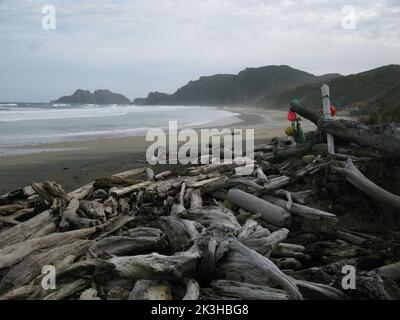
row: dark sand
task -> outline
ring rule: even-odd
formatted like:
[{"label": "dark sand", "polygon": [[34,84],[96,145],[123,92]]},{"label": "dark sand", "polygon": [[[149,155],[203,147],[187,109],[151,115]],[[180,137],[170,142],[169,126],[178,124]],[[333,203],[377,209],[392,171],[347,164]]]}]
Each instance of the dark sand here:
[{"label": "dark sand", "polygon": [[[145,150],[153,142],[146,142],[144,137],[134,137],[98,140],[60,143],[34,146],[38,151],[38,153],[0,157],[0,194],[6,193],[28,184],[32,181],[55,181],[62,185],[67,191],[71,191],[100,177],[105,176],[132,169],[145,166]],[[217,122],[206,125],[210,128],[217,128],[223,126],[229,128],[254,128],[256,132],[256,143],[265,143],[268,138],[284,135],[284,129],[288,124],[286,120],[286,112],[251,109],[251,111],[241,108],[229,109],[241,115],[234,119],[226,119],[228,122]],[[265,127],[266,115],[283,126],[271,128]],[[172,166],[161,166],[155,170],[158,171],[166,169],[170,170]],[[311,128],[310,124],[305,124],[306,129]],[[47,151],[53,149],[58,151]]]}]

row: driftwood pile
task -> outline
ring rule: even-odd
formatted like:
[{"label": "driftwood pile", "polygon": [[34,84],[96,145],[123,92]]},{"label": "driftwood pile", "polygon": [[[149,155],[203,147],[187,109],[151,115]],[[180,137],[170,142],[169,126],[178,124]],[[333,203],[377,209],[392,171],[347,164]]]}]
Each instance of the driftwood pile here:
[{"label": "driftwood pile", "polygon": [[[332,205],[316,200],[328,177],[336,181],[334,185],[356,190],[399,210],[399,197],[377,186],[357,169],[358,164],[370,161],[380,161],[379,155],[372,151],[365,157],[354,156],[353,146],[341,147],[336,155],[327,155],[327,145],[319,143],[317,139],[310,139],[306,146],[294,146],[289,140],[275,139],[268,144],[256,147],[254,155],[254,171],[252,176],[235,176],[235,168],[244,164],[239,161],[230,164],[193,166],[155,174],[150,167],[130,171],[99,179],[69,194],[54,182],[35,183],[0,197],[0,299],[79,299],[83,300],[154,299],[162,300],[179,299],[191,300],[206,299],[400,299],[400,244],[396,241],[340,227],[340,216],[331,211]],[[44,266],[53,266],[56,271],[56,289],[43,288]],[[355,288],[343,288],[344,266],[353,266],[356,271]]]}]

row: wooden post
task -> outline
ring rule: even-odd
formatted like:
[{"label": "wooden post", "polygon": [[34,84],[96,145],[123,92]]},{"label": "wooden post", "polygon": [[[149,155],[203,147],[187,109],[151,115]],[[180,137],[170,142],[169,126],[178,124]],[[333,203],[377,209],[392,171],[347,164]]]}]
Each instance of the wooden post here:
[{"label": "wooden post", "polygon": [[[331,120],[331,116],[330,105],[331,107],[330,98],[330,90],[329,85],[325,84],[321,87],[322,97],[323,107],[323,111],[324,119],[327,120]],[[335,154],[334,138],[331,134],[327,133],[327,138],[328,150],[329,154]]]}]

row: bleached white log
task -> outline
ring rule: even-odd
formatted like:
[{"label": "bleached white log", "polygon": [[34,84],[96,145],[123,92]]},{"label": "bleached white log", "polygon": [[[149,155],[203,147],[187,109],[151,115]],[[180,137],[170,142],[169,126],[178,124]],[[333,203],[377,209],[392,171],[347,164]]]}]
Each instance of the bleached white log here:
[{"label": "bleached white log", "polygon": [[225,230],[228,230],[236,234],[240,231],[241,227],[240,225],[231,211],[225,208],[218,207],[214,206],[206,207],[186,210],[178,216],[184,219],[196,221],[207,227],[214,227]]},{"label": "bleached white log", "polygon": [[277,226],[284,226],[290,223],[291,219],[291,214],[286,210],[276,205],[245,192],[238,189],[231,189],[228,193],[227,197],[232,203],[241,208],[252,213],[257,214],[257,213],[261,214],[262,219],[269,223],[273,224]]},{"label": "bleached white log", "polygon": [[128,187],[122,188],[111,188],[109,191],[111,195],[117,197],[121,197],[128,194],[133,192],[136,191],[144,189],[153,183],[151,182],[153,181],[145,181]]},{"label": "bleached white log", "polygon": [[55,233],[41,238],[37,238],[28,240],[15,244],[0,249],[0,269],[4,268],[9,267],[17,263],[30,254],[41,249],[49,247],[58,244],[62,245],[64,243],[78,239],[87,237],[95,232],[97,228],[90,228],[88,229],[77,230],[61,233]]},{"label": "bleached white log", "polygon": [[178,253],[172,256],[167,256],[154,253],[146,255],[142,255],[123,257],[117,257],[106,260],[110,263],[115,266],[115,270],[119,276],[133,279],[172,280],[182,279],[195,274],[198,260],[200,257],[199,252],[195,250],[189,250],[189,251]]},{"label": "bleached white log", "polygon": [[[337,220],[337,216],[334,214],[320,210],[294,203],[292,203],[289,210],[292,214],[304,217],[309,219],[316,220],[329,220],[333,221]],[[263,195],[262,198],[263,199],[282,208],[287,209],[287,201],[268,195]]]},{"label": "bleached white log", "polygon": [[211,283],[211,287],[215,290],[216,294],[226,297],[243,300],[287,300],[289,299],[288,295],[285,291],[265,286],[235,281],[223,280],[216,280]]},{"label": "bleached white log", "polygon": [[272,261],[253,250],[250,249],[238,241],[233,239],[230,244],[228,252],[220,264],[217,271],[217,276],[230,280],[239,281],[257,285],[263,285],[281,289],[287,292],[290,299],[302,299],[302,296],[293,280],[282,272],[279,269]]},{"label": "bleached white log", "polygon": [[39,231],[49,224],[53,222],[53,217],[51,211],[47,210],[26,221],[8,229],[0,231],[0,248],[6,246],[14,244],[18,242],[23,241],[29,238],[33,234]]}]

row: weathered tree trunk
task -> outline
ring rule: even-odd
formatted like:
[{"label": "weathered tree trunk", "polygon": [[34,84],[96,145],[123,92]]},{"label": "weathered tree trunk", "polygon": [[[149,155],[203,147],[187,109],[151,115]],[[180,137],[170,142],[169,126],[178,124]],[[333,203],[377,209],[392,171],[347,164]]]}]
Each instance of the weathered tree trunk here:
[{"label": "weathered tree trunk", "polygon": [[73,255],[77,257],[81,255],[88,247],[91,241],[85,240],[79,240],[72,243],[46,250],[37,252],[30,255],[14,266],[9,269],[0,281],[0,293],[11,289],[29,284],[33,280],[39,275],[41,275],[42,267],[46,265],[54,265],[68,256]]},{"label": "weathered tree trunk", "polygon": [[43,298],[43,300],[60,300],[65,299],[73,295],[78,292],[82,291],[90,285],[90,281],[87,279],[79,279],[69,283],[63,284],[58,286],[58,288],[53,292]]},{"label": "weathered tree trunk", "polygon": [[57,244],[61,245],[66,242],[73,241],[77,239],[83,238],[87,237],[95,232],[97,228],[91,228],[89,229],[84,229],[72,231],[61,233],[56,233],[52,234],[39,238],[32,239],[17,243],[4,248],[0,249],[0,269],[11,266],[17,263],[23,259],[30,254],[41,249],[50,247]]},{"label": "weathered tree trunk", "polygon": [[305,299],[324,300],[347,300],[350,298],[339,290],[325,284],[322,284],[299,280],[296,280],[295,282]]},{"label": "weathered tree trunk", "polygon": [[223,230],[230,230],[236,234],[240,231],[241,227],[240,225],[231,211],[225,208],[221,208],[216,206],[214,207],[205,207],[194,209],[190,209],[183,212],[180,216],[182,218],[196,221],[207,227],[211,226],[219,228]]},{"label": "weathered tree trunk", "polygon": [[166,246],[165,237],[164,233],[160,230],[151,228],[138,228],[129,230],[129,236],[113,236],[105,238],[95,243],[91,248],[92,252],[98,255],[105,253],[118,256],[127,255],[134,255],[155,252],[159,252],[165,250]]},{"label": "weathered tree trunk", "polygon": [[278,287],[283,290],[286,291],[291,299],[302,299],[302,296],[292,279],[279,270],[279,268],[267,258],[252,250],[242,244],[236,240],[231,240],[228,253],[226,255],[221,261],[216,274],[222,279],[235,280],[257,285],[264,285],[274,287]]},{"label": "weathered tree trunk", "polygon": [[188,251],[179,253],[172,256],[167,256],[154,253],[147,255],[141,255],[126,257],[116,257],[108,260],[109,263],[115,266],[115,271],[119,276],[138,280],[142,279],[161,280],[176,280],[191,276],[196,272],[197,263],[200,257],[199,252],[192,249]]},{"label": "weathered tree trunk", "polygon": [[383,189],[370,180],[361,173],[354,165],[350,158],[346,162],[345,168],[334,167],[334,170],[344,175],[347,181],[357,188],[373,198],[395,208],[400,209],[400,196],[391,193]]},{"label": "weathered tree trunk", "polygon": [[366,126],[355,121],[343,120],[323,120],[319,114],[301,105],[292,103],[291,106],[292,110],[315,124],[322,130],[333,135],[334,136],[346,141],[355,143],[361,146],[370,147],[383,153],[388,156],[400,157],[400,136],[398,128],[392,125],[376,126]]},{"label": "weathered tree trunk", "polygon": [[[337,216],[334,214],[316,209],[298,204],[293,203],[288,210],[293,214],[301,216],[309,219],[316,220],[337,220]],[[286,210],[287,206],[287,201],[269,195],[265,195],[261,198]]]},{"label": "weathered tree trunk", "polygon": [[95,201],[91,201],[81,200],[79,203],[79,208],[84,211],[84,212],[89,219],[100,220],[98,221],[105,222],[106,220],[106,216],[104,211],[104,207],[102,204]]},{"label": "weathered tree trunk", "polygon": [[291,218],[291,214],[286,210],[269,202],[259,198],[251,194],[245,192],[238,189],[230,189],[227,196],[230,201],[237,206],[255,214],[259,213],[266,222],[273,224],[277,226],[284,226],[290,223]]},{"label": "weathered tree trunk", "polygon": [[53,219],[51,211],[47,210],[26,221],[8,229],[2,230],[0,233],[0,248],[2,247],[11,245],[27,239],[33,234],[39,231],[49,224],[53,223]]},{"label": "weathered tree trunk", "polygon": [[111,188],[109,192],[110,192],[110,194],[116,197],[121,197],[130,193],[134,191],[136,191],[144,189],[152,184],[152,181],[145,181],[134,185],[123,188]]},{"label": "weathered tree trunk", "polygon": [[400,280],[400,262],[398,262],[396,263],[384,266],[381,267],[375,270],[377,273],[390,279],[394,281],[399,282]]},{"label": "weathered tree trunk", "polygon": [[174,252],[178,252],[187,250],[193,245],[193,241],[195,237],[199,234],[196,228],[196,223],[193,221],[181,219],[174,217],[168,216],[163,217],[159,218],[158,223],[165,234],[169,244],[170,249]]},{"label": "weathered tree trunk", "polygon": [[222,296],[236,299],[245,300],[287,300],[289,299],[288,295],[285,291],[265,286],[258,285],[235,281],[223,280],[216,280],[211,283],[211,286],[214,290],[216,294]]}]

